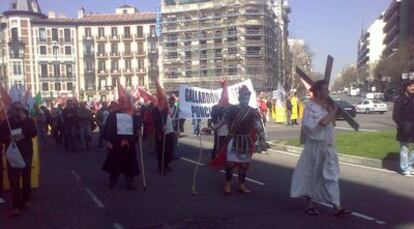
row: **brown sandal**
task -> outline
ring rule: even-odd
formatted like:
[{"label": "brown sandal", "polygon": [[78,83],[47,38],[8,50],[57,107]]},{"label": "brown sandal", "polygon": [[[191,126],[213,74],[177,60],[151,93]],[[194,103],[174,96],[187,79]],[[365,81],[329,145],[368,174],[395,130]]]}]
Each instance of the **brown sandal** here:
[{"label": "brown sandal", "polygon": [[336,212],[334,214],[335,217],[340,217],[352,214],[352,211],[348,210],[344,208],[340,208],[342,209],[336,210]]}]

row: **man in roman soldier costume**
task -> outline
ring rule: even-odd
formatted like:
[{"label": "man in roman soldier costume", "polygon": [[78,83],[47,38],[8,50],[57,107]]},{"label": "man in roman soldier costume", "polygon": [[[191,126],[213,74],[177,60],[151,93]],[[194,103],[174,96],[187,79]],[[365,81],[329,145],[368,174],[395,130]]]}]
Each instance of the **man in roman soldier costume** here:
[{"label": "man in roman soldier costume", "polygon": [[224,189],[225,194],[231,194],[231,181],[233,174],[233,169],[238,168],[239,184],[239,193],[250,194],[251,192],[245,185],[246,173],[248,169],[254,149],[257,134],[261,137],[264,133],[260,121],[260,115],[256,109],[249,107],[250,95],[252,94],[244,84],[239,90],[239,100],[240,104],[230,106],[225,116],[225,121],[229,129],[229,134],[220,147],[218,155],[211,161],[210,166],[217,168],[224,166],[226,174],[226,183]]}]

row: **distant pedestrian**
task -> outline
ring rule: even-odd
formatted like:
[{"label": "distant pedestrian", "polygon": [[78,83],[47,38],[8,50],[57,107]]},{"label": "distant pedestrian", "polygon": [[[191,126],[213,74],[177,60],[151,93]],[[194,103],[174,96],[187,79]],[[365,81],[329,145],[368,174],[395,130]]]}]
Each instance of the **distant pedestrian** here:
[{"label": "distant pedestrian", "polygon": [[404,91],[402,95],[398,97],[394,104],[393,113],[392,117],[394,121],[397,125],[397,139],[400,143],[400,168],[404,176],[410,177],[414,176],[413,164],[414,162],[414,122],[414,80],[410,80],[404,83]]},{"label": "distant pedestrian", "polygon": [[334,128],[335,114],[339,107],[329,102],[329,92],[327,82],[322,80],[316,82],[311,89],[314,96],[306,107],[305,114],[302,123],[301,138],[301,142],[304,143],[304,148],[293,174],[290,192],[290,196],[294,198],[306,198],[307,202],[305,209],[306,213],[310,215],[318,215],[319,212],[314,204],[314,200],[334,205],[333,206],[335,210],[334,216],[339,216],[351,214],[349,210],[342,208],[340,202],[339,177],[339,166],[335,143],[335,135]]},{"label": "distant pedestrian", "polygon": [[202,133],[199,131],[201,131],[200,127],[201,119],[192,119],[192,124],[193,136],[198,136]]},{"label": "distant pedestrian", "polygon": [[292,126],[292,122],[291,118],[292,114],[292,104],[289,97],[287,95],[286,97],[286,121],[288,126]]},{"label": "distant pedestrian", "polygon": [[98,148],[102,148],[103,146],[103,138],[104,128],[108,117],[110,113],[106,102],[103,102],[101,107],[96,114],[96,122],[99,128],[98,147]]},{"label": "distant pedestrian", "polygon": [[67,100],[67,102],[66,106],[63,110],[62,112],[63,120],[64,142],[64,147],[66,151],[71,151],[76,152],[75,139],[76,135],[77,121],[77,111],[74,102],[71,100]]},{"label": "distant pedestrian", "polygon": [[[10,106],[9,119],[10,129],[7,122],[3,122],[0,127],[0,144],[5,144],[7,150],[12,140],[15,142],[21,154],[25,164],[24,168],[13,168],[9,162],[8,165],[8,176],[11,188],[12,202],[12,209],[10,213],[10,217],[21,215],[24,209],[30,207],[31,193],[31,168],[33,156],[33,148],[32,139],[37,135],[35,123],[32,119],[28,117],[28,112],[25,110],[20,102],[15,102]],[[22,181],[22,191],[20,188],[20,181]]]},{"label": "distant pedestrian", "polygon": [[91,110],[88,108],[86,103],[82,102],[77,110],[78,126],[79,135],[81,144],[82,144],[83,150],[89,150],[89,145],[91,141],[92,137],[92,129],[93,118]]}]

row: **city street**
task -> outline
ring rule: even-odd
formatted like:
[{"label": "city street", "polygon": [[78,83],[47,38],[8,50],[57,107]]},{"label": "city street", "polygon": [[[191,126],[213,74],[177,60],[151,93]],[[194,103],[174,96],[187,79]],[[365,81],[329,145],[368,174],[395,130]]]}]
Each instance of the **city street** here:
[{"label": "city street", "polygon": [[[304,200],[289,199],[289,192],[291,176],[298,157],[287,153],[282,153],[271,150],[266,154],[256,154],[248,174],[249,180],[248,185],[253,191],[253,195],[244,195],[237,193],[237,181],[235,176],[232,196],[223,195],[224,174],[213,171],[204,165],[208,163],[212,146],[212,136],[202,136],[203,149],[201,161],[202,165],[198,171],[196,186],[197,194],[192,196],[192,182],[194,169],[198,159],[200,142],[198,137],[185,137],[180,139],[181,160],[175,160],[172,164],[173,171],[164,176],[158,174],[155,155],[149,153],[148,149],[144,149],[145,167],[148,188],[143,191],[141,175],[136,181],[139,188],[136,192],[126,190],[124,180],[120,179],[116,188],[112,190],[108,189],[108,175],[100,170],[107,153],[103,150],[92,150],[88,152],[67,153],[50,141],[48,152],[41,152],[41,167],[40,188],[33,191],[32,207],[20,217],[11,219],[7,218],[8,203],[0,207],[0,228],[277,228],[347,228],[414,228],[414,209],[413,200],[414,184],[413,179],[403,177],[395,172],[350,165],[341,165],[341,193],[343,206],[353,210],[355,214],[343,219],[333,218],[331,208],[324,205],[320,206],[322,215],[314,217],[308,216],[303,210]],[[388,111],[384,116],[374,115],[358,115],[362,128],[381,129],[390,123]],[[278,125],[268,125],[271,139],[286,136],[290,127]],[[293,126],[291,136],[297,135],[299,128]],[[366,119],[371,120],[370,124],[361,123]],[[187,124],[187,132],[191,129]]]}]

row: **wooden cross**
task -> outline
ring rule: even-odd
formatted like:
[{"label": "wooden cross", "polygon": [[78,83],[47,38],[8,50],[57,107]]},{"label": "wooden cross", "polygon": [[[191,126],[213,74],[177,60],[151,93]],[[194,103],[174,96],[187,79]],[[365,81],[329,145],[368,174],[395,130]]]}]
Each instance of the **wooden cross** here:
[{"label": "wooden cross", "polygon": [[[337,104],[339,108],[338,111],[341,115],[348,123],[354,130],[358,131],[360,126],[352,117]],[[327,61],[325,71],[324,79],[327,83],[329,86],[331,73],[333,62],[333,57],[329,55],[328,54]],[[302,80],[303,80],[312,87],[314,83],[312,79],[303,72],[300,68],[296,66],[296,72]],[[336,103],[331,97],[328,98],[332,101],[330,102]]]}]

